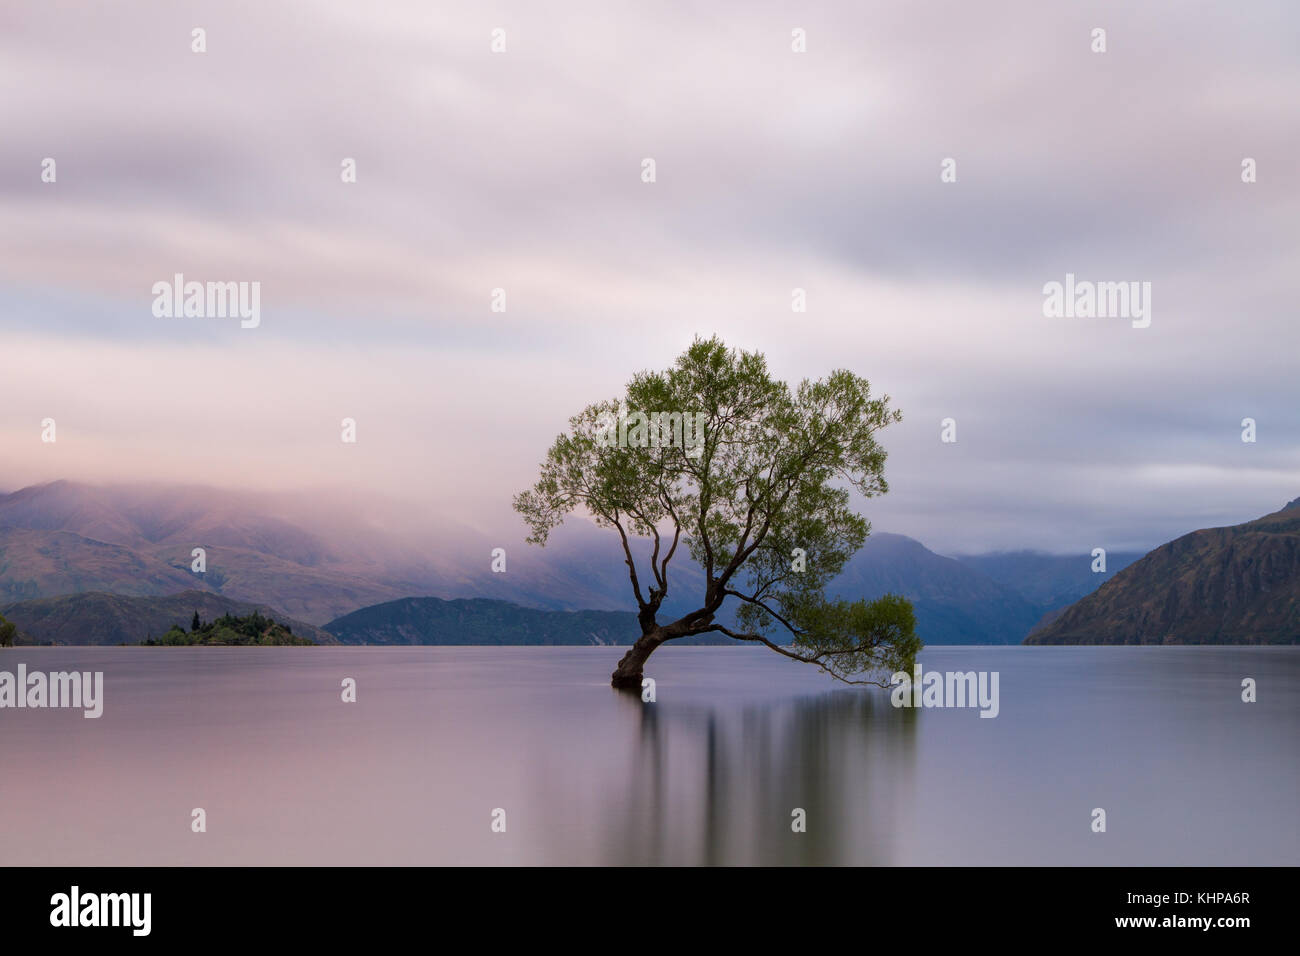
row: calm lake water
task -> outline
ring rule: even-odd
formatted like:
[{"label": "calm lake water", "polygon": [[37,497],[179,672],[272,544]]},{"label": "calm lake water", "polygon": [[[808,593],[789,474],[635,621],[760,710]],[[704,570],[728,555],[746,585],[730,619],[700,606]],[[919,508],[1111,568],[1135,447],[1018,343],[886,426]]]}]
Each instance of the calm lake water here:
[{"label": "calm lake water", "polygon": [[[89,721],[78,711],[0,710],[0,865],[245,864],[1300,864],[1297,810],[1300,794],[1300,650],[1289,648],[1111,648],[933,647],[920,656],[925,669],[999,671],[1000,714],[987,720],[975,709],[894,709],[885,690],[847,686],[763,649],[664,647],[650,661],[658,699],[650,705],[612,691],[606,683],[621,648],[51,648],[0,651],[0,670],[103,670],[105,715]],[[347,676],[357,681],[357,703],[342,703],[339,684]],[[1242,678],[1258,681],[1258,703],[1241,702]],[[190,832],[194,807],[207,811],[207,833]],[[1092,809],[1106,809],[1107,833],[1091,832]],[[806,811],[807,832],[790,830],[794,807]],[[506,833],[490,829],[496,808],[505,810]]]}]

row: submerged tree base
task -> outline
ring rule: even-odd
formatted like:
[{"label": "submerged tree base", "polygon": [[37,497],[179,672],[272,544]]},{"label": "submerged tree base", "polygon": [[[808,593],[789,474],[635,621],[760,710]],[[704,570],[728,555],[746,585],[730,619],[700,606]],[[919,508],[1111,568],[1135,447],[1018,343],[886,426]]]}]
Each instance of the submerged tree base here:
[{"label": "submerged tree base", "polygon": [[617,670],[611,676],[611,686],[615,689],[627,691],[633,691],[638,693],[641,691],[643,675],[640,671],[634,674],[624,673]]},{"label": "submerged tree base", "polygon": [[650,655],[666,639],[659,631],[641,636],[625,654],[611,676],[611,686],[616,689],[641,691],[644,664]]}]

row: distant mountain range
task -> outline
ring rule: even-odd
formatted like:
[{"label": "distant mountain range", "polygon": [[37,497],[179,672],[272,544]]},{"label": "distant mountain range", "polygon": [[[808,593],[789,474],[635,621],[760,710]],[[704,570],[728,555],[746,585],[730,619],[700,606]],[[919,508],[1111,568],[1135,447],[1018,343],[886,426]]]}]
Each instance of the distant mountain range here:
[{"label": "distant mountain range", "polygon": [[[317,535],[287,522],[254,500],[195,489],[130,487],[99,487],[63,481],[26,488],[0,498],[0,603],[93,590],[133,596],[160,596],[193,589],[224,595],[239,601],[275,607],[283,614],[318,623],[359,606],[412,593],[404,583],[377,581],[373,562],[345,558]],[[194,547],[206,548],[208,572],[200,575],[190,571]]]},{"label": "distant mountain range", "polygon": [[1239,525],[1195,531],[1159,547],[1032,632],[1025,643],[1038,644],[1292,644],[1300,642],[1300,501],[1298,497],[1276,513]]},{"label": "distant mountain range", "polygon": [[1106,557],[1106,571],[1093,572],[1091,555],[1054,555],[1031,551],[1019,551],[969,556],[957,556],[957,560],[986,575],[1046,612],[1065,607],[1092,592],[1116,574],[1142,557],[1142,552],[1109,552]]},{"label": "distant mountain range", "polygon": [[[0,496],[0,604],[92,590],[125,595],[160,596],[195,589],[278,609],[281,615],[319,625],[360,608],[409,596],[485,597],[553,610],[627,610],[630,594],[625,567],[611,535],[579,521],[557,531],[545,549],[523,545],[522,539],[506,542],[465,527],[434,523],[405,512],[384,514],[382,521],[371,522],[355,501],[331,502],[313,509],[295,498],[252,495],[204,488],[88,485],[60,480]],[[674,574],[674,593],[665,605],[666,612],[688,610],[688,593],[702,594],[702,573],[683,564]],[[508,544],[508,572],[500,575],[489,570],[492,549]],[[206,549],[206,572],[192,572],[192,550]]]},{"label": "distant mountain range", "polygon": [[907,536],[875,532],[828,588],[830,595],[845,598],[873,597],[890,592],[902,594],[914,603],[918,632],[928,644],[1018,644],[1043,617],[1089,591],[1138,555],[1113,555],[1106,574],[1092,574],[1090,556],[1064,557],[1027,552],[958,558],[942,557]]},{"label": "distant mountain range", "polygon": [[[347,626],[379,643],[400,643],[444,632],[451,610],[430,603],[427,614],[401,622],[392,604],[408,598],[487,599],[490,603],[459,609],[461,627],[483,631],[494,620],[503,627],[503,601],[523,610],[630,612],[632,596],[617,537],[584,521],[572,521],[556,531],[545,549],[494,538],[464,527],[432,523],[403,509],[375,517],[365,513],[366,502],[344,501],[311,506],[300,496],[271,496],[172,486],[94,486],[59,480],[0,496],[0,605],[93,592],[124,597],[161,598],[193,591],[233,603],[211,605],[214,613],[246,613],[251,606],[279,619],[330,630],[362,608],[386,608]],[[831,596],[868,599],[893,590],[914,601],[921,636],[929,644],[1019,643],[1041,619],[1086,594],[1138,556],[1110,554],[1108,575],[1090,573],[1090,556],[1065,557],[1025,552],[952,558],[940,556],[905,535],[874,533],[830,587]],[[77,615],[86,614],[83,641],[116,643],[123,639],[124,617],[74,601],[61,608],[39,632],[64,641],[77,631]],[[698,606],[705,576],[682,549],[672,564],[670,593],[661,616],[677,615]],[[150,626],[177,611],[171,602],[132,607]],[[507,573],[492,573],[489,556],[496,546],[508,546]],[[517,615],[509,626],[522,635],[541,625]],[[206,550],[206,572],[191,571],[192,550]],[[587,620],[584,632],[616,643],[600,624]],[[41,609],[35,606],[14,611],[28,621]],[[398,621],[381,634],[375,620]],[[481,629],[471,619],[470,610],[483,616]],[[95,623],[102,612],[113,625]],[[634,546],[648,556],[647,541]]]}]

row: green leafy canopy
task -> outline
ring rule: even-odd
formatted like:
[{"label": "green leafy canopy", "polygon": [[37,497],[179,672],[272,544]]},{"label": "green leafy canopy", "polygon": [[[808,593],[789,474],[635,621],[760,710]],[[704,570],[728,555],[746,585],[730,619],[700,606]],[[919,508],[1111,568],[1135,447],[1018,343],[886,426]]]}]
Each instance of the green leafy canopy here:
[{"label": "green leafy canopy", "polygon": [[[877,431],[902,419],[886,397],[873,398],[867,380],[843,369],[793,388],[773,378],[761,353],[729,349],[717,338],[697,338],[668,371],[637,373],[620,397],[587,406],[551,446],[536,484],[513,502],[530,527],[529,542],[545,545],[549,533],[576,509],[587,512],[598,525],[618,532],[643,633],[664,640],[712,631],[763,644],[788,657],[815,664],[847,683],[888,684],[879,672],[910,671],[920,644],[910,603],[895,594],[871,601],[828,601],[823,591],[869,534],[869,522],[852,510],[850,488],[869,498],[889,490],[883,474],[886,453],[876,440]],[[698,608],[672,622],[660,623],[657,614],[670,589],[669,564],[683,543],[706,576]],[[671,434],[611,424],[636,412],[702,414],[703,436],[696,446]],[[726,602],[736,602],[737,629],[714,620]],[[632,547],[638,537],[651,541],[650,561],[634,561]]]}]

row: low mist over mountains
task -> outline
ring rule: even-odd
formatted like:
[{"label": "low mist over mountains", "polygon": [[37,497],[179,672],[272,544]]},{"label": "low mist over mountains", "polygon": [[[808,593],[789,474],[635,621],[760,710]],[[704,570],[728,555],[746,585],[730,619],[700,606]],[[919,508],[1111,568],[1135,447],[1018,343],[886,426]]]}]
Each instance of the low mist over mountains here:
[{"label": "low mist over mountains", "polygon": [[[490,602],[511,602],[522,610],[631,612],[632,606],[626,566],[615,534],[578,519],[556,530],[545,549],[523,544],[523,526],[516,541],[503,541],[468,528],[376,502],[264,495],[170,486],[94,486],[60,480],[0,496],[0,605],[88,592],[129,597],[163,597],[194,591],[235,603],[212,611],[237,614],[251,606],[284,620],[331,628],[360,609],[385,606],[384,612],[348,623],[349,631],[380,643],[400,643],[432,632],[447,638],[448,609],[430,604],[426,623],[400,622],[392,602],[414,597],[489,599],[473,608],[483,628],[503,609]],[[937,555],[905,535],[874,533],[828,590],[832,596],[869,599],[891,591],[913,600],[922,637],[929,644],[1018,643],[1043,618],[1093,589],[1108,576],[1091,574],[1089,556],[1065,557],[1028,553],[951,558]],[[682,548],[674,559],[662,618],[696,608],[703,594],[703,572]],[[57,640],[70,639],[76,614],[87,614],[85,641],[116,643],[124,625],[121,614],[74,601],[61,608]],[[581,622],[587,633],[614,644],[611,620]],[[174,612],[165,601],[153,610],[132,606],[149,623]],[[491,572],[491,551],[507,548],[507,573]],[[191,571],[194,548],[206,550],[206,572]],[[1137,555],[1110,555],[1111,573]],[[510,627],[542,627],[517,614]],[[102,612],[116,624],[100,627],[92,619]],[[462,607],[461,628],[477,628]],[[641,556],[649,554],[648,542],[637,542]]]},{"label": "low mist over mountains", "polygon": [[[95,486],[59,481],[0,496],[0,603],[93,590],[136,596],[167,595],[192,588],[279,610],[282,615],[319,625],[360,608],[414,595],[449,598],[483,596],[553,610],[603,609],[627,610],[630,593],[618,546],[607,533],[580,522],[558,530],[545,550],[524,545],[522,524],[518,541],[503,541],[467,528],[394,508],[378,515],[365,512],[366,503],[348,500],[336,502],[181,487]],[[692,570],[681,569],[666,609],[685,611]],[[498,546],[508,547],[507,574],[491,573],[490,554]],[[206,573],[192,572],[193,548],[206,550]]]},{"label": "low mist over mountains", "polygon": [[[0,602],[94,590],[137,596],[166,595],[193,588],[220,594],[241,601],[278,608],[282,614],[319,623],[355,607],[411,593],[406,587],[383,583],[383,569],[364,555],[346,556],[317,535],[277,516],[268,503],[240,495],[181,488],[99,487],[60,481],[0,496]],[[198,575],[190,570],[195,547],[207,549],[207,573]]]},{"label": "low mist over mountains", "polygon": [[1300,497],[1277,512],[1240,525],[1194,531],[1158,548],[1033,632],[1026,641],[1032,644],[1293,644],[1300,641]]}]

